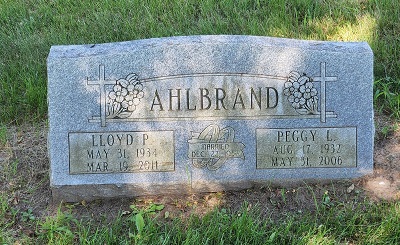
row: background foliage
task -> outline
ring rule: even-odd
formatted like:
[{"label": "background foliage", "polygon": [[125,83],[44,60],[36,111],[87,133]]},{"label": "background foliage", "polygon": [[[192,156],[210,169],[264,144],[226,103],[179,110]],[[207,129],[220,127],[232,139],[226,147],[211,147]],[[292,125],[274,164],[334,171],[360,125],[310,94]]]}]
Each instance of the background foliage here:
[{"label": "background foliage", "polygon": [[398,117],[396,111],[399,107],[399,86],[384,86],[398,83],[400,75],[400,4],[398,0],[340,0],[336,1],[322,0],[250,0],[246,1],[236,0],[206,0],[202,1],[192,0],[122,0],[118,1],[102,0],[97,1],[51,0],[0,0],[0,122],[4,124],[17,123],[24,121],[40,121],[47,116],[46,89],[46,59],[51,45],[84,44],[122,41],[138,39],[181,35],[222,34],[255,35],[307,39],[345,41],[367,41],[373,49],[375,56],[375,72],[377,92],[375,98],[382,110]]}]

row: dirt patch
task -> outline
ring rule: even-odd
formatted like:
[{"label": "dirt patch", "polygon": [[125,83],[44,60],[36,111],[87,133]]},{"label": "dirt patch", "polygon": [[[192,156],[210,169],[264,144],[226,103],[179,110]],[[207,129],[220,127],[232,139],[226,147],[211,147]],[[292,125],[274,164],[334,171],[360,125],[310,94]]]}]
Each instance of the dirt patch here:
[{"label": "dirt patch", "polygon": [[376,125],[376,135],[374,155],[374,173],[362,179],[362,188],[366,190],[369,196],[374,199],[395,200],[400,200],[400,130],[398,122],[393,121],[388,118],[383,116],[380,116],[375,119]]},{"label": "dirt patch", "polygon": [[51,200],[51,193],[49,185],[49,163],[47,155],[47,129],[44,123],[41,124],[17,127],[12,127],[8,129],[8,137],[6,145],[0,148],[0,169],[1,167],[0,184],[1,194],[7,194],[9,203],[16,209],[24,211],[30,209],[39,216],[45,212]]},{"label": "dirt patch", "polygon": [[170,218],[177,217],[185,218],[194,213],[202,215],[216,207],[222,207],[237,211],[245,204],[248,209],[256,207],[260,210],[263,217],[274,219],[289,213],[313,212],[321,205],[327,205],[331,202],[348,202],[356,200],[362,200],[367,197],[377,200],[400,200],[400,132],[396,123],[383,116],[379,116],[376,120],[376,130],[377,134],[374,153],[375,169],[374,173],[363,178],[351,180],[333,181],[322,184],[302,184],[293,188],[285,188],[274,186],[269,186],[241,191],[217,193],[205,193],[177,196],[158,196],[138,198],[125,198],[110,200],[100,200],[88,203],[52,204],[51,199],[51,191],[49,185],[49,162],[47,156],[47,128],[45,123],[35,125],[15,126],[8,128],[8,139],[5,145],[0,146],[0,168],[1,172],[0,185],[1,195],[7,197],[8,204],[15,210],[19,210],[19,221],[23,218],[21,213],[31,210],[34,217],[42,217],[55,214],[58,208],[70,209],[78,219],[92,219],[107,222],[115,218],[119,213],[132,211],[129,206],[133,204],[140,208],[144,208],[151,203],[163,203],[165,207],[161,214]]}]

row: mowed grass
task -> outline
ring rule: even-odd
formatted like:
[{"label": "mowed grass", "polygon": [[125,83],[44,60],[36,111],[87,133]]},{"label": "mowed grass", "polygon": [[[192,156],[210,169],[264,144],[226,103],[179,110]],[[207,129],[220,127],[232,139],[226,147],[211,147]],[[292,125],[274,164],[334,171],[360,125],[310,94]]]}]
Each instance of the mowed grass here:
[{"label": "mowed grass", "polygon": [[[0,148],[6,144],[6,125],[27,122],[40,122],[47,117],[46,60],[51,45],[64,44],[80,44],[112,42],[146,38],[186,35],[232,34],[270,36],[305,39],[352,41],[367,41],[372,47],[375,57],[375,94],[376,109],[400,118],[400,2],[396,0],[371,1],[367,0],[293,0],[238,1],[232,0],[175,0],[115,1],[105,0],[93,1],[59,0],[0,0]],[[47,217],[37,217],[29,210],[18,210],[12,205],[14,194],[0,190],[0,244],[306,244],[400,244],[400,202],[371,202],[367,200],[350,200],[346,202],[335,202],[325,196],[315,197],[315,212],[285,212],[278,218],[260,217],[260,210],[245,203],[239,212],[225,207],[220,207],[202,217],[195,214],[187,219],[143,212],[140,219],[135,213],[120,215],[114,220],[101,222],[90,220],[77,220],[72,207],[62,206],[57,214]],[[14,162],[11,166],[1,167],[2,175],[1,181],[12,183],[15,178],[18,162]]]},{"label": "mowed grass", "polygon": [[[271,36],[304,39],[350,41],[367,41],[371,46],[375,55],[375,74],[378,88],[385,87],[385,83],[398,83],[400,79],[400,2],[396,0],[365,0],[361,1],[353,0],[324,1],[308,0],[285,1],[281,0],[251,0],[247,1],[227,0],[206,0],[202,1],[192,0],[129,0],[111,1],[107,0],[87,1],[0,0],[0,122],[4,124],[43,120],[47,116],[46,89],[46,59],[51,45],[66,44],[85,44],[123,41],[137,39],[183,35],[233,34]],[[396,109],[400,109],[399,90],[398,86],[390,86],[390,90],[384,90],[385,94],[379,89],[375,96],[381,110],[398,117]],[[388,102],[388,98],[392,100],[399,100]]]},{"label": "mowed grass", "polygon": [[[29,211],[14,215],[14,219],[21,217],[26,218],[18,224],[24,226],[23,233],[18,233],[18,228],[10,229],[14,224],[0,222],[0,244],[7,244],[325,244],[400,244],[400,203],[378,203],[350,201],[346,203],[316,203],[319,207],[316,213],[290,213],[282,215],[280,219],[272,219],[260,216],[260,211],[257,206],[253,207],[245,202],[239,211],[233,212],[228,209],[221,208],[215,209],[203,216],[194,214],[183,220],[179,218],[164,218],[157,210],[154,214],[144,211],[149,208],[143,207],[144,212],[140,219],[133,213],[125,212],[120,214],[111,222],[95,222],[88,220],[77,220],[72,213],[72,208],[63,211],[59,209],[56,215],[37,220]],[[2,211],[6,211],[9,220],[13,219],[9,213],[6,206],[1,205]],[[0,216],[0,221],[4,220],[4,216]],[[0,198],[0,204],[4,201]]]}]

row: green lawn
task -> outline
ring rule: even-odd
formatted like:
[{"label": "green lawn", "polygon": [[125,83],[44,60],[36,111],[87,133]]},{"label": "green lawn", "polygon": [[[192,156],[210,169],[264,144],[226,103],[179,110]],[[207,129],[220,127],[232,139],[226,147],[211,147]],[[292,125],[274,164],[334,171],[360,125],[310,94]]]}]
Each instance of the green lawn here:
[{"label": "green lawn", "polygon": [[[1,223],[5,219],[0,214],[0,227],[4,229],[0,234],[0,244],[222,244],[338,244],[400,244],[400,203],[379,203],[351,201],[344,203],[323,200],[315,203],[318,207],[317,212],[313,213],[290,213],[282,214],[280,219],[260,218],[260,209],[244,203],[241,209],[234,212],[228,209],[222,208],[215,209],[204,216],[192,215],[184,220],[178,217],[168,218],[162,217],[157,209],[162,209],[163,205],[149,205],[140,209],[135,209],[132,205],[132,212],[118,215],[112,222],[84,220],[77,220],[71,212],[59,210],[56,215],[38,220],[29,210],[18,214],[25,220],[19,221],[18,225]],[[151,209],[155,210],[152,215]]]},{"label": "green lawn", "polygon": [[[99,43],[181,35],[233,34],[269,36],[306,39],[349,41],[367,41],[373,49],[375,57],[375,87],[374,98],[376,110],[392,115],[397,120],[400,116],[400,0],[250,0],[142,0],[110,0],[88,1],[66,0],[0,0],[0,151],[7,143],[7,126],[14,124],[41,122],[47,118],[46,59],[51,45]],[[261,218],[259,210],[244,205],[240,212],[227,208],[218,208],[202,217],[194,214],[187,219],[158,217],[151,213],[150,206],[121,215],[111,222],[97,223],[90,220],[79,220],[65,207],[55,215],[48,217],[36,217],[30,210],[16,210],[12,205],[14,193],[6,193],[0,190],[0,244],[190,244],[390,244],[400,244],[400,202],[374,202],[356,199],[345,202],[335,202],[335,196],[320,196],[315,198],[315,212],[292,213],[272,219]],[[11,166],[1,167],[0,181],[7,182],[15,189],[20,188],[13,181],[17,176],[18,161]]]},{"label": "green lawn", "polygon": [[398,0],[369,1],[365,0],[340,0],[336,1],[308,0],[287,1],[281,0],[262,1],[208,0],[203,1],[193,0],[158,0],[84,1],[0,0],[0,122],[4,124],[43,120],[47,116],[46,93],[46,59],[51,45],[97,43],[123,41],[137,39],[180,35],[223,34],[255,35],[307,39],[351,41],[367,41],[371,46],[375,55],[376,100],[380,102],[377,108],[399,117],[400,101],[398,94],[400,90],[399,80],[400,74],[400,4]]}]

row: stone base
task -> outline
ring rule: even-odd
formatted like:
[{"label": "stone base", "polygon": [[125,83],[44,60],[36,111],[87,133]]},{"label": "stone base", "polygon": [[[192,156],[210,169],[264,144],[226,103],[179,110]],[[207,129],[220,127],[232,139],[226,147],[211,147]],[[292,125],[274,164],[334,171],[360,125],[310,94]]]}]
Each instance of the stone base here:
[{"label": "stone base", "polygon": [[193,182],[191,188],[190,186],[174,185],[157,184],[144,186],[140,185],[125,184],[123,185],[101,184],[101,185],[96,184],[73,186],[52,186],[53,203],[68,202],[91,201],[101,199],[108,199],[125,197],[128,198],[141,196],[164,195],[182,195],[196,193],[201,193],[227,191],[237,191],[254,188],[261,188],[267,186],[271,187],[290,188],[294,188],[306,184],[328,184],[334,181],[348,181],[351,179],[346,178],[342,179],[288,179],[284,180],[276,179],[274,180],[242,181],[223,183],[199,181]]}]

